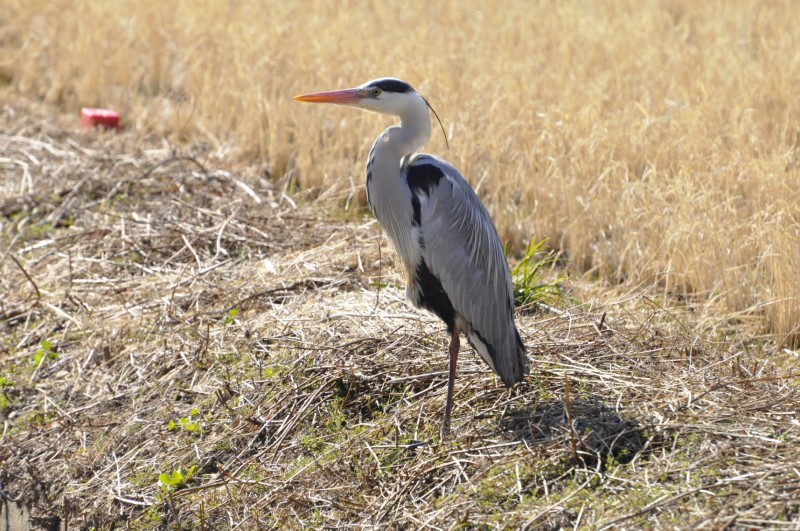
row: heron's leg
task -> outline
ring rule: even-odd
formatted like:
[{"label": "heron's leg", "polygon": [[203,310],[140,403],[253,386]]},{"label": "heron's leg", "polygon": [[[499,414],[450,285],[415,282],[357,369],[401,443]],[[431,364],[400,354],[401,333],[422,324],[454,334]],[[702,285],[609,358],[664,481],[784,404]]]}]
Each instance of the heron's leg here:
[{"label": "heron's leg", "polygon": [[447,394],[445,411],[443,429],[445,435],[449,433],[450,425],[450,419],[453,405],[454,385],[456,374],[456,366],[460,344],[458,327],[454,324],[452,332],[451,341],[449,347],[449,355],[450,359],[449,370]]}]

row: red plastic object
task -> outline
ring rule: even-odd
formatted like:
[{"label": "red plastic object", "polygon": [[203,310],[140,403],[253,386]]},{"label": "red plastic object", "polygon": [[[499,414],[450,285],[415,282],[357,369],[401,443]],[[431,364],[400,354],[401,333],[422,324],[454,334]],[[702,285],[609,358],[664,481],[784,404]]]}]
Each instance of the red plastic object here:
[{"label": "red plastic object", "polygon": [[118,129],[119,125],[119,114],[116,112],[108,109],[88,108],[81,108],[81,123],[84,128],[101,127],[108,129]]}]

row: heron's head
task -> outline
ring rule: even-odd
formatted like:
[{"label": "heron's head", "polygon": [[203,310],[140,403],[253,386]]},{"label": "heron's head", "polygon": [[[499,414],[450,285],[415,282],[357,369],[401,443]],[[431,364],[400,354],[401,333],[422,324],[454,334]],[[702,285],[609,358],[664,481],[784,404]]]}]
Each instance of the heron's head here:
[{"label": "heron's head", "polygon": [[317,103],[330,103],[348,106],[390,115],[401,116],[420,106],[426,108],[425,100],[406,82],[393,78],[380,78],[366,83],[354,88],[313,93],[294,97],[297,101]]},{"label": "heron's head", "polygon": [[330,103],[348,106],[400,117],[403,121],[408,120],[418,123],[423,120],[427,125],[429,117],[428,108],[433,113],[439,123],[447,144],[447,138],[438,115],[423,96],[421,96],[410,84],[395,78],[380,78],[368,82],[354,88],[305,94],[293,97],[297,101],[319,103]]}]

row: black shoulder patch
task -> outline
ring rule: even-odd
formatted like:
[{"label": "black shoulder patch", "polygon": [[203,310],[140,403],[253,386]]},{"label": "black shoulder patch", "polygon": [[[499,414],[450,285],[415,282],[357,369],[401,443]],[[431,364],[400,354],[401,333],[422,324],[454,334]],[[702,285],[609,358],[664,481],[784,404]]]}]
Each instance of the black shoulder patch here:
[{"label": "black shoulder patch", "polygon": [[445,175],[440,168],[434,164],[430,163],[423,163],[421,164],[413,164],[408,167],[407,174],[408,185],[414,193],[424,193],[428,195],[439,185],[440,181]]},{"label": "black shoulder patch", "polygon": [[[421,204],[418,195],[412,191],[412,195],[411,200],[413,212],[413,221],[415,226],[420,227],[421,225]],[[419,242],[424,249],[424,240]]]},{"label": "black shoulder patch", "polygon": [[404,93],[413,92],[414,90],[409,84],[401,80],[393,78],[381,78],[372,82],[367,86],[380,88],[382,91],[396,93]]},{"label": "black shoulder patch", "polygon": [[427,163],[421,164],[413,164],[407,168],[407,180],[412,196],[412,203],[414,222],[416,226],[421,226],[421,204],[419,198],[420,194],[429,195],[438,186],[441,179],[444,175],[440,168],[433,164]]}]

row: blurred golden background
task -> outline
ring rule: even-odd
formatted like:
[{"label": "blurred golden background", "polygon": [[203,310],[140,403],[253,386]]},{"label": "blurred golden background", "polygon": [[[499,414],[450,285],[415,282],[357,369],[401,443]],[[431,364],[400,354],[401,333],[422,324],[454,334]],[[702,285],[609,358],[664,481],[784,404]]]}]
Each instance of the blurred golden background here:
[{"label": "blurred golden background", "polygon": [[280,184],[344,206],[364,204],[363,167],[369,147],[389,119],[342,109],[309,107],[292,102],[291,97],[302,92],[349,87],[380,76],[402,77],[428,98],[444,122],[451,148],[435,133],[427,149],[451,161],[477,189],[511,250],[521,250],[534,234],[562,253],[575,271],[610,284],[657,287],[667,296],[687,297],[725,321],[750,326],[758,333],[775,333],[779,342],[800,338],[800,215],[798,157],[800,94],[800,3],[788,1],[684,1],[652,0],[463,2],[389,1],[299,2],[110,0],[6,0],[0,4],[0,86],[50,102],[75,115],[81,106],[109,106],[121,112],[126,127],[174,138],[206,141],[219,158],[264,165]]}]

